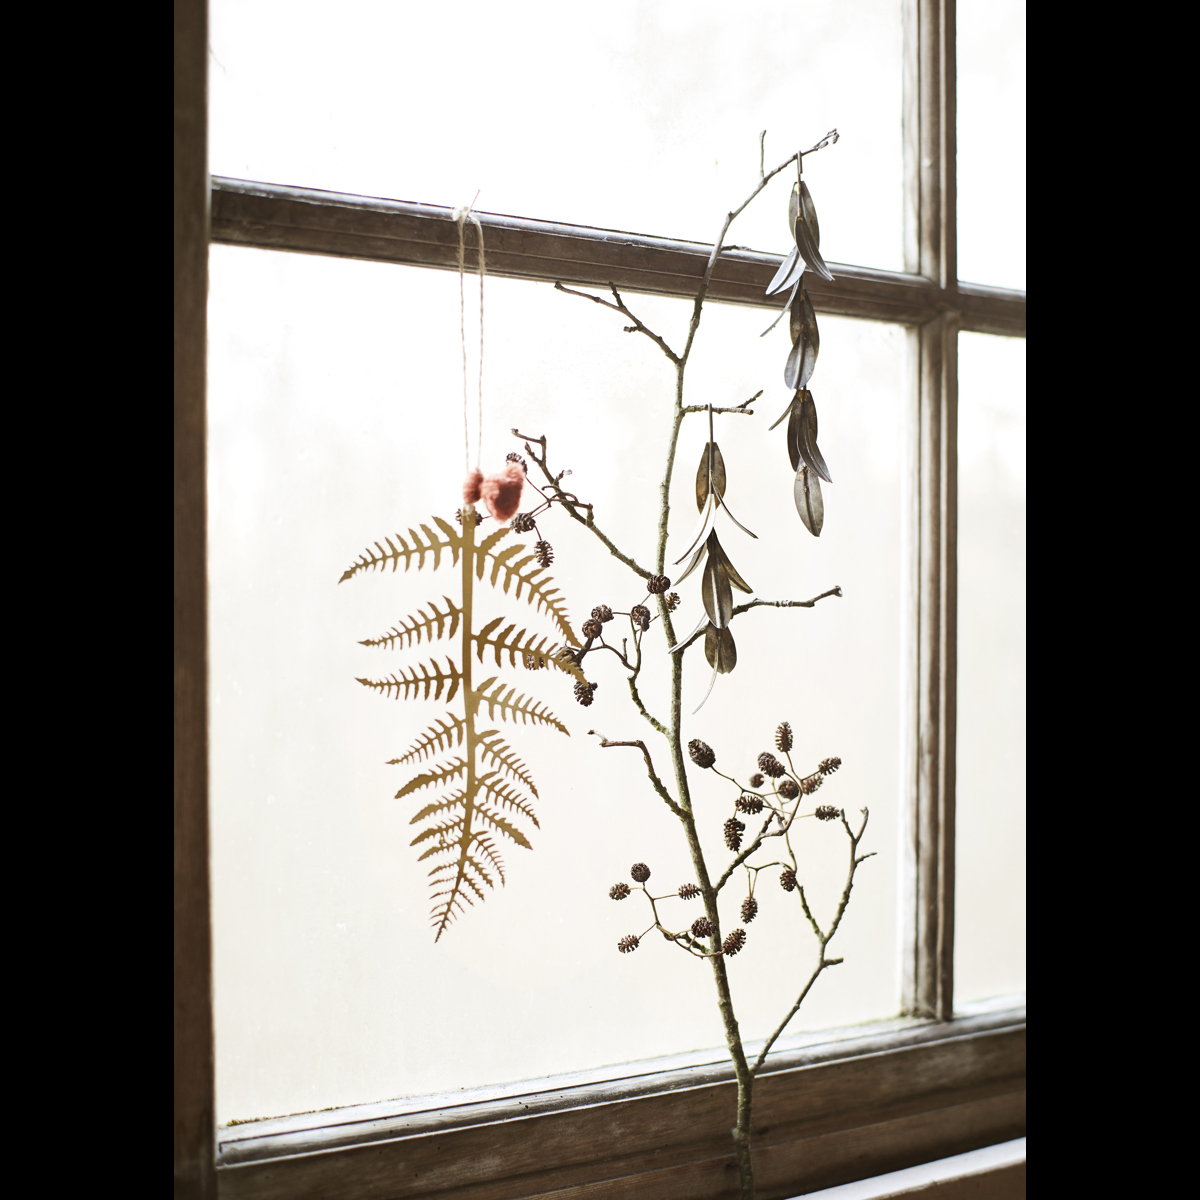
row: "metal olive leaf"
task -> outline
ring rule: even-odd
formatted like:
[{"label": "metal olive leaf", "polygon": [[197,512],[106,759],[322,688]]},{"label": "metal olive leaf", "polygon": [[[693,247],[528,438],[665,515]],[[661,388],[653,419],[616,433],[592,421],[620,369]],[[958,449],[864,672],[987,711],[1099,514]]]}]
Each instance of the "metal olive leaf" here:
[{"label": "metal olive leaf", "polygon": [[710,493],[710,476],[718,496],[718,505],[726,489],[726,470],[719,447],[715,442],[709,442],[705,447],[698,465],[696,476],[696,494],[697,510],[702,511]]},{"label": "metal olive leaf", "polygon": [[818,476],[828,482],[832,482],[827,466],[817,446],[817,434],[818,424],[815,403],[807,389],[797,393],[793,401],[788,428],[788,444],[789,456],[793,470],[798,470],[801,459]]},{"label": "metal olive leaf", "polygon": [[732,594],[730,577],[719,555],[710,553],[702,578],[702,598],[705,610],[711,623],[721,630],[728,625],[732,617]]},{"label": "metal olive leaf", "polygon": [[794,497],[797,510],[806,529],[814,536],[819,537],[823,526],[823,499],[819,480],[816,474],[804,464],[797,472],[794,484]]},{"label": "metal olive leaf", "polygon": [[804,388],[812,376],[819,351],[819,334],[814,310],[806,291],[801,289],[792,302],[790,313],[790,329],[793,342],[792,348],[785,365],[784,379],[787,386],[793,389]]},{"label": "metal olive leaf", "polygon": [[816,217],[816,210],[806,185],[800,180],[799,187],[799,202],[793,228],[797,247],[808,268],[825,280],[832,282],[834,278],[825,263],[819,251],[819,227]]},{"label": "metal olive leaf", "polygon": [[[803,264],[800,260],[798,249],[794,246],[789,252],[767,288],[766,295],[774,295],[786,290],[797,282],[803,270]],[[794,229],[794,219],[791,223]]]},{"label": "metal olive leaf", "polygon": [[709,665],[719,674],[725,674],[733,671],[737,661],[736,648],[730,628],[719,630],[710,624],[705,635],[705,655]]}]

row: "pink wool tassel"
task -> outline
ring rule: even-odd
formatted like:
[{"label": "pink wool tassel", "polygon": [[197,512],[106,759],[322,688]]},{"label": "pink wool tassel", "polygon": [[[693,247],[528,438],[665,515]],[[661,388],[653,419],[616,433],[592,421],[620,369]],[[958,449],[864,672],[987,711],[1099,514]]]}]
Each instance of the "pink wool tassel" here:
[{"label": "pink wool tassel", "polygon": [[479,469],[469,472],[464,483],[463,496],[466,504],[473,504],[481,499],[491,516],[500,523],[506,523],[518,512],[525,480],[525,474],[518,464],[509,462],[503,471],[485,477]]}]

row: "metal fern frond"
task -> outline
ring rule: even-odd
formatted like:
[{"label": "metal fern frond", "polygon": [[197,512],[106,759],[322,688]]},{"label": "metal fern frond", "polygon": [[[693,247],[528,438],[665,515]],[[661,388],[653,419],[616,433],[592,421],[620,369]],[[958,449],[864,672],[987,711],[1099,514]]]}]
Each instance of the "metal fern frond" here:
[{"label": "metal fern frond", "polygon": [[[476,685],[471,670],[489,654],[488,668],[556,669],[586,686],[587,680],[571,651],[581,644],[570,624],[564,599],[534,552],[521,543],[500,544],[513,531],[500,527],[478,542],[475,512],[468,508],[460,513],[461,529],[437,517],[402,536],[397,533],[368,548],[342,576],[339,583],[367,571],[443,565],[446,560],[460,569],[461,598],[428,605],[397,621],[387,633],[361,642],[376,649],[405,650],[436,640],[461,638],[459,655],[403,668],[380,679],[359,678],[359,682],[389,698],[458,701],[462,708],[436,720],[405,753],[390,763],[409,766],[461,747],[461,755],[432,765],[408,779],[396,794],[397,800],[429,788],[452,789],[420,808],[410,822],[423,827],[410,845],[424,847],[417,860],[437,859],[430,871],[436,941],[453,919],[506,877],[497,839],[504,838],[526,850],[532,846],[520,823],[539,826],[532,803],[539,795],[529,769],[494,728],[478,730],[485,705],[488,720],[549,726],[567,734],[567,728],[544,703],[491,675]],[[491,588],[521,600],[553,624],[556,636],[548,637],[501,616],[476,629],[473,591],[486,579]]]}]

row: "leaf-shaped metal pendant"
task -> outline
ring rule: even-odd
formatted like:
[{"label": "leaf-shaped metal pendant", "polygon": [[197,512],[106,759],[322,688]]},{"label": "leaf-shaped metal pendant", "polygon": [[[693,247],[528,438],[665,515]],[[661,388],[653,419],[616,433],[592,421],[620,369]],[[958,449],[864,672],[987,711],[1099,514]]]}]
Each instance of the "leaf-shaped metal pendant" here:
[{"label": "leaf-shaped metal pendant", "polygon": [[805,464],[797,472],[794,484],[794,497],[797,510],[806,529],[814,536],[819,537],[823,526],[823,500],[819,478]]},{"label": "leaf-shaped metal pendant", "polygon": [[[812,237],[814,245],[819,249],[820,241],[820,234],[815,205],[806,184],[801,181],[799,192],[800,207]],[[791,219],[795,220],[795,214]]]},{"label": "leaf-shaped metal pendant", "polygon": [[789,427],[789,452],[792,453],[793,437],[796,456],[792,458],[793,469],[797,469],[801,458],[822,480],[832,482],[827,466],[817,446],[817,434],[818,424],[815,403],[807,390],[799,394],[800,404],[793,409],[793,420]]},{"label": "leaf-shaped metal pendant", "polygon": [[710,553],[716,555],[721,561],[729,577],[730,583],[749,595],[753,590],[740,575],[734,567],[720,544],[715,531],[709,536],[707,547]]},{"label": "leaf-shaped metal pendant", "polygon": [[710,554],[702,577],[702,598],[705,610],[711,623],[723,630],[730,622],[732,615],[732,595],[729,575],[720,557],[715,554]]},{"label": "leaf-shaped metal pendant", "polygon": [[793,345],[785,366],[784,378],[787,386],[794,389],[805,387],[812,375],[819,351],[819,337],[815,314],[807,292],[801,289],[793,301],[791,308],[790,323]]},{"label": "leaf-shaped metal pendant", "polygon": [[834,278],[825,263],[819,251],[819,227],[815,223],[816,212],[806,186],[801,182],[801,201],[798,214],[794,225],[794,234],[797,247],[808,268],[825,280],[830,281]]},{"label": "leaf-shaped metal pendant", "polygon": [[727,674],[733,670],[737,662],[736,649],[730,628],[720,630],[710,624],[705,635],[705,653],[708,664],[721,674]]},{"label": "leaf-shaped metal pendant", "polygon": [[712,452],[711,475],[717,494],[716,502],[720,504],[726,485],[726,474],[724,462],[718,445],[714,441],[707,444],[699,461],[696,477],[696,500],[698,510],[703,510],[710,491],[710,463],[709,459],[710,447]]},{"label": "leaf-shaped metal pendant", "polygon": [[765,294],[769,296],[785,290],[791,286],[797,277],[797,268],[802,271],[803,265],[799,257],[798,249],[794,247],[786,257],[768,286]]}]

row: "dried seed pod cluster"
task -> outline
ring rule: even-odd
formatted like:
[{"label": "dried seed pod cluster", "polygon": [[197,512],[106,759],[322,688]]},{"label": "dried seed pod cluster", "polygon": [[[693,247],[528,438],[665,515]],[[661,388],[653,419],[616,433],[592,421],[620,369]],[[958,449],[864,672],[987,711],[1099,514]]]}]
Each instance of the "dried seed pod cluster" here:
[{"label": "dried seed pod cluster", "polygon": [[[803,154],[797,156],[797,177],[789,202],[788,225],[795,244],[766,290],[768,296],[789,292],[785,309],[789,314],[791,349],[784,367],[784,382],[794,395],[771,429],[787,418],[787,447],[794,476],[794,500],[803,524],[812,535],[819,536],[823,525],[823,499],[819,480],[831,481],[830,474],[817,446],[817,415],[815,403],[807,385],[815,369],[820,346],[816,315],[804,284],[805,269],[827,282],[834,279],[819,251],[820,233],[816,210],[809,190],[802,177]],[[837,141],[836,129],[829,140]]]}]

